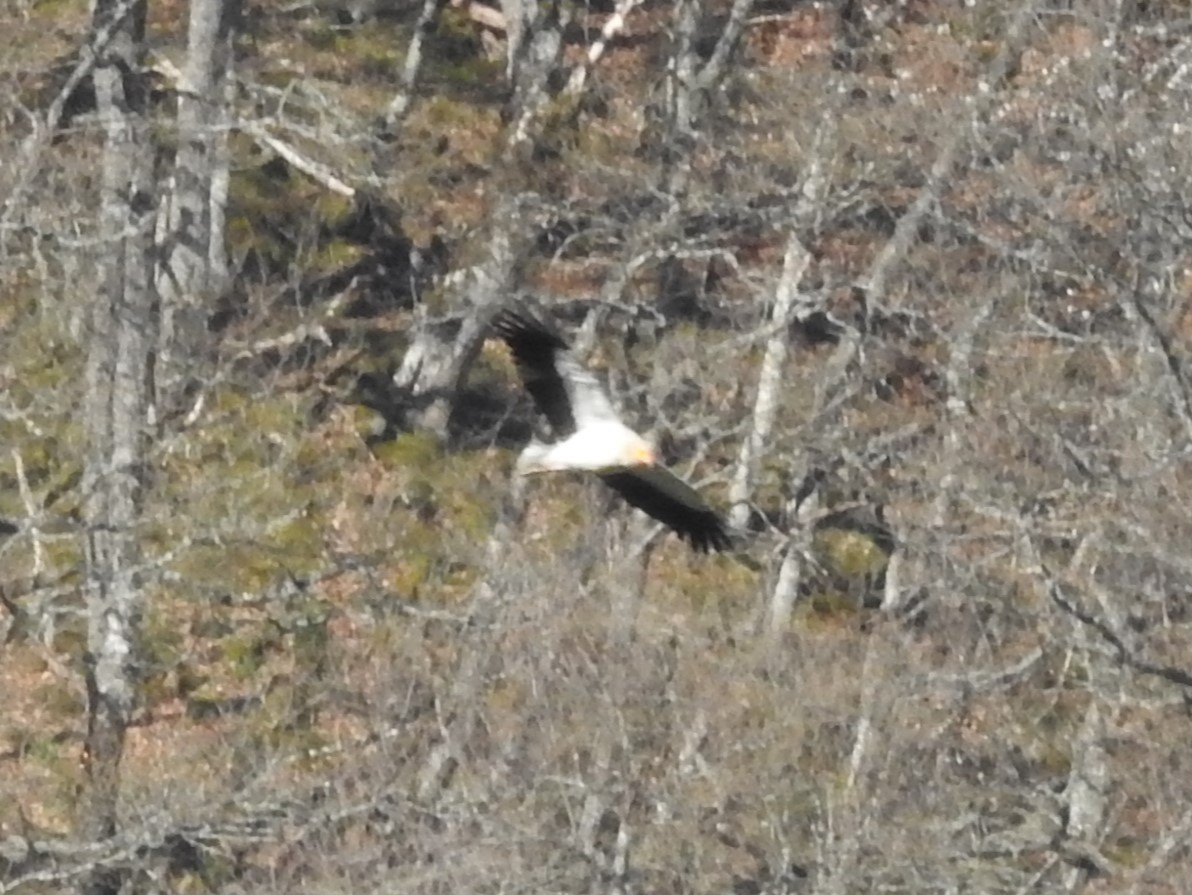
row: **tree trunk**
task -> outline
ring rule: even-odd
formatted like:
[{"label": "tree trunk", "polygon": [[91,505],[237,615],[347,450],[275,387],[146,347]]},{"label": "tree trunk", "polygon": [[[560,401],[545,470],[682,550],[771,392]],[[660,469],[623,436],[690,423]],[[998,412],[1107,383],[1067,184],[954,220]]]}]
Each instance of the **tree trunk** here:
[{"label": "tree trunk", "polygon": [[449,339],[425,320],[421,322],[393,380],[395,385],[406,394],[415,409],[408,421],[412,427],[429,431],[442,441],[447,440],[449,419],[455,398],[483,344],[491,310],[495,309],[503,296],[512,294],[518,275],[518,262],[522,252],[523,226],[516,202],[504,201],[499,204],[492,216],[492,230],[486,260],[471,271],[467,305],[475,311],[465,316],[463,325],[453,339]]},{"label": "tree trunk", "polygon": [[556,0],[514,0],[506,9],[509,43],[508,70],[512,90],[506,116],[510,123],[506,151],[506,162],[511,151],[521,151],[524,159],[532,158],[531,150],[541,133],[542,112],[552,95],[550,82],[562,59],[563,33],[570,19],[570,11]]},{"label": "tree trunk", "polygon": [[446,5],[446,0],[423,0],[421,10],[412,32],[401,74],[400,88],[388,105],[384,119],[384,127],[390,140],[395,140],[398,132],[412,104],[423,61],[423,45],[442,9]]},{"label": "tree trunk", "polygon": [[730,522],[735,528],[743,529],[749,521],[751,498],[760,461],[765,451],[777,413],[789,338],[788,329],[799,306],[798,289],[810,261],[810,254],[801,243],[797,234],[792,232],[788,238],[783,267],[771,315],[773,333],[768,341],[762,364],[749,435],[743,444],[730,490]]},{"label": "tree trunk", "polygon": [[160,302],[160,326],[154,402],[157,406],[175,390],[184,371],[192,368],[205,330],[205,306],[226,287],[227,273],[224,239],[224,219],[228,172],[226,87],[229,73],[235,0],[193,0],[190,6],[187,58],[178,90],[178,125],[179,143],[175,159],[172,188],[164,204],[158,237],[160,263],[155,275]]},{"label": "tree trunk", "polygon": [[690,170],[690,161],[700,118],[706,110],[708,99],[729,71],[728,62],[737,48],[754,0],[734,0],[729,17],[720,31],[711,55],[702,65],[699,50],[702,34],[707,34],[708,28],[700,32],[710,6],[702,0],[682,0],[676,6],[673,33],[673,48],[668,66],[666,89],[664,138],[660,148],[664,154],[662,184],[665,191],[674,195],[686,191]]},{"label": "tree trunk", "polygon": [[[88,447],[83,484],[87,530],[85,592],[89,619],[87,664],[88,724],[84,757],[87,785],[78,820],[81,835],[93,839],[108,838],[116,831],[120,764],[125,734],[135,703],[135,646],[140,623],[139,552],[137,531],[148,403],[152,301],[151,241],[155,204],[150,192],[152,155],[146,116],[148,85],[142,73],[146,3],[140,0],[124,20],[94,74],[98,110],[105,127],[100,216],[101,249],[97,262],[97,289],[93,301],[86,368],[85,425]],[[115,893],[121,882],[108,871],[98,871],[81,883],[83,893]],[[116,0],[96,0],[92,28],[102,28],[119,9]]]}]

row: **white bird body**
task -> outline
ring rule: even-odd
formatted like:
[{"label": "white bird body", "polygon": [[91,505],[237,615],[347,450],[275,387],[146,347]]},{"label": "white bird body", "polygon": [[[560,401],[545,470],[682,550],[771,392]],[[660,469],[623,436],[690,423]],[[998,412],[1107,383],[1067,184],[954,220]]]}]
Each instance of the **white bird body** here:
[{"label": "white bird body", "polygon": [[649,443],[626,425],[615,419],[600,419],[553,444],[530,443],[519,458],[516,471],[520,474],[572,470],[600,472],[642,465],[649,465],[655,463],[655,451]]}]

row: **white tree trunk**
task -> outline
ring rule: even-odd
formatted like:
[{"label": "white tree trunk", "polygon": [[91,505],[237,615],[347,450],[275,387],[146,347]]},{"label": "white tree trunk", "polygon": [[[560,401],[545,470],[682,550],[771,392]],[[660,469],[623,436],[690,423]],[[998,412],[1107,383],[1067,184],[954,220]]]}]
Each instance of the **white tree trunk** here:
[{"label": "white tree trunk", "polygon": [[734,527],[742,528],[749,522],[750,500],[756,477],[758,463],[764,451],[777,414],[783,369],[787,357],[788,329],[797,306],[798,288],[811,257],[794,232],[788,238],[783,267],[771,315],[774,332],[767,344],[762,364],[749,435],[743,444],[730,490],[730,522]]},{"label": "white tree trunk", "polygon": [[402,71],[400,88],[388,105],[385,115],[385,126],[391,138],[395,137],[397,130],[404,121],[412,104],[414,93],[422,67],[423,57],[423,43],[446,0],[424,0],[408,46]]},{"label": "white tree trunk", "polygon": [[[88,446],[83,485],[87,536],[85,593],[88,613],[88,726],[84,756],[89,788],[80,813],[81,832],[88,838],[107,838],[115,832],[123,742],[136,697],[135,651],[141,622],[142,598],[137,572],[140,562],[137,526],[144,461],[151,343],[149,321],[153,305],[151,263],[152,203],[150,192],[151,152],[147,116],[148,85],[142,71],[145,6],[142,2],[125,20],[106,57],[94,74],[98,109],[106,130],[101,180],[101,235],[97,290],[93,299],[86,368],[85,423]],[[107,894],[119,886],[109,873],[99,872],[84,883],[83,891]],[[93,28],[102,26],[118,4],[100,0],[94,9]]]},{"label": "white tree trunk", "polygon": [[178,85],[178,143],[171,189],[165,200],[158,236],[160,264],[156,272],[156,286],[160,298],[159,321],[160,328],[156,371],[157,402],[170,393],[202,347],[208,303],[225,289],[227,273],[224,218],[228,177],[227,85],[230,65],[232,4],[227,0],[191,0],[187,57]]},{"label": "white tree trunk", "polygon": [[536,141],[542,111],[551,97],[548,80],[560,64],[563,50],[563,30],[570,16],[568,8],[556,0],[515,0],[506,11],[509,45],[509,74],[513,89],[508,114],[510,122],[506,151],[524,151]]}]

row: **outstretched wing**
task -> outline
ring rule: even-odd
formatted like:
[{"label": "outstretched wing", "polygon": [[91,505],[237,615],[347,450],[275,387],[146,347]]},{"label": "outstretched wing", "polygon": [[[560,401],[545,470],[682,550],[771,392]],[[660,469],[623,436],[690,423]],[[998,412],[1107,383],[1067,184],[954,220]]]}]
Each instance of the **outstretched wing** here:
[{"label": "outstretched wing", "polygon": [[567,436],[597,420],[618,419],[597,378],[575,359],[562,335],[523,307],[504,307],[492,320],[492,328],[509,346],[527,390],[557,436]]},{"label": "outstretched wing", "polygon": [[617,472],[602,473],[601,478],[630,504],[672,529],[697,551],[724,550],[731,546],[731,540],[722,518],[713,510],[696,490],[661,466],[628,468]]}]

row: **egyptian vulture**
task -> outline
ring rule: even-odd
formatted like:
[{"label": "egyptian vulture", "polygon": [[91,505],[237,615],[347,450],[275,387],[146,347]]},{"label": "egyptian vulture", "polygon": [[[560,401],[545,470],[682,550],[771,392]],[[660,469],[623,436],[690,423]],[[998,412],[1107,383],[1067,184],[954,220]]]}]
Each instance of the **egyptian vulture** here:
[{"label": "egyptian vulture", "polygon": [[576,360],[559,332],[522,307],[507,307],[496,313],[491,326],[509,347],[526,388],[540,412],[546,417],[557,440],[550,445],[532,441],[520,456],[515,467],[516,475],[572,470],[593,472],[629,503],[675,531],[697,551],[725,550],[731,542],[723,520],[694,489],[659,464],[655,448],[621,421],[594,375]]}]

